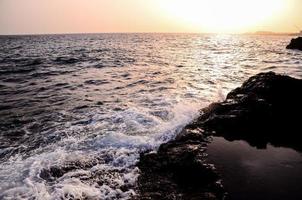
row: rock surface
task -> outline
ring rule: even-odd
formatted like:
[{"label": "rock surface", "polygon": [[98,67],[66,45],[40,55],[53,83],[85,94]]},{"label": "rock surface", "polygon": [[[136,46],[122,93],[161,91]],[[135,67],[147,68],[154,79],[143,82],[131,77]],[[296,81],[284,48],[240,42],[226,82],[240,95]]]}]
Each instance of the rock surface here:
[{"label": "rock surface", "polygon": [[237,140],[242,139],[259,148],[265,148],[268,143],[277,146],[291,147],[298,150],[302,150],[302,146],[300,142],[301,129],[300,125],[302,121],[300,116],[302,111],[302,98],[301,94],[302,88],[302,80],[297,79],[269,72],[270,73],[262,73],[252,77],[245,82],[242,86],[229,93],[225,101],[221,103],[215,103],[203,110],[203,113],[194,124],[206,130],[215,132],[214,134],[222,136],[230,140]]},{"label": "rock surface", "polygon": [[200,117],[190,124],[186,126],[176,139],[160,146],[157,152],[150,152],[141,155],[138,165],[141,171],[141,175],[138,181],[138,188],[141,199],[224,199],[226,194],[223,189],[221,182],[214,166],[208,163],[206,158],[207,156],[206,152],[209,136],[214,135],[220,135],[230,140],[237,140],[242,139],[259,148],[265,147],[269,143],[279,146],[284,146],[302,150],[302,146],[300,142],[301,126],[301,102],[302,80],[297,79],[269,72],[259,74],[250,78],[240,87],[230,92],[224,102],[214,103],[208,107],[202,110]]},{"label": "rock surface", "polygon": [[299,38],[292,39],[290,43],[286,48],[289,49],[297,49],[302,51],[302,37],[297,37]]},{"label": "rock surface", "polygon": [[138,184],[140,195],[139,199],[161,199],[165,200],[184,199],[222,199],[224,195],[224,192],[218,176],[213,165],[207,163],[206,160],[207,155],[205,151],[208,142],[201,129],[193,129],[185,128],[176,139],[160,146],[159,151],[142,154],[138,166],[141,171],[141,175],[138,180]]}]

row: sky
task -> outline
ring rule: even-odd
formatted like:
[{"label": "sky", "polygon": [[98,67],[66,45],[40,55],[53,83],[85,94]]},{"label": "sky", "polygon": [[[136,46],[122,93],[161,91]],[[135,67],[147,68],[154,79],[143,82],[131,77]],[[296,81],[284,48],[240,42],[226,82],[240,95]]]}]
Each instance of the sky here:
[{"label": "sky", "polygon": [[260,31],[287,32],[297,32],[300,28],[302,31],[302,0],[0,0],[0,34],[4,35],[9,34],[41,34],[64,33],[89,33],[112,32],[188,32],[198,33],[200,32],[207,33],[240,33]]}]

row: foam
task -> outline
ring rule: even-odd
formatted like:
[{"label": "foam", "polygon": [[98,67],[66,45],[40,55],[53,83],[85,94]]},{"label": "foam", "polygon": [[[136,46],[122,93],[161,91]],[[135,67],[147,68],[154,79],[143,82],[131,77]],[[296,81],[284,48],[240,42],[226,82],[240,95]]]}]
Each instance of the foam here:
[{"label": "foam", "polygon": [[[178,103],[169,112],[174,114],[172,120],[165,121],[150,114],[149,109],[130,108],[124,111],[115,113],[112,117],[113,121],[122,119],[120,126],[109,128],[104,133],[91,135],[80,134],[77,136],[70,136],[58,142],[36,150],[31,156],[27,157],[21,154],[18,154],[5,163],[0,166],[0,177],[4,184],[1,184],[0,190],[2,194],[0,198],[9,199],[28,199],[33,198],[49,200],[56,199],[67,199],[70,197],[81,199],[85,198],[94,199],[110,199],[114,198],[123,199],[128,199],[136,195],[134,188],[139,174],[139,170],[135,165],[138,161],[140,153],[147,150],[156,150],[160,144],[174,138],[184,125],[191,121],[197,115],[197,109],[200,105]],[[97,159],[97,164],[86,169],[75,169],[67,172],[61,177],[55,178],[53,182],[46,181],[40,175],[42,170],[49,169],[53,166],[64,166],[68,163],[80,161],[86,163]],[[100,128],[99,123],[95,122],[88,127],[93,130],[94,127]],[[81,126],[71,127],[72,132],[81,131]],[[99,185],[95,182],[100,180],[104,183]],[[128,189],[121,189],[126,185]]]},{"label": "foam", "polygon": [[74,178],[69,179],[65,180],[64,181],[57,185],[57,186],[55,190],[52,194],[52,198],[50,199],[59,199],[63,198],[67,199],[74,198],[82,199],[86,198],[91,199],[100,199],[104,198],[105,200],[105,195],[97,188],[92,185],[89,185],[85,184],[78,179]]}]

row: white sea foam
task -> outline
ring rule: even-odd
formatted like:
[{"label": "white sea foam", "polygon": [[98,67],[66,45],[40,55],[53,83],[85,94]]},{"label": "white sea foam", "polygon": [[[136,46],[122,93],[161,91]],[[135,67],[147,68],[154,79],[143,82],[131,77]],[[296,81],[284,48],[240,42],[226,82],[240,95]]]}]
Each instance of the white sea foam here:
[{"label": "white sea foam", "polygon": [[[39,148],[35,153],[28,157],[22,154],[18,154],[5,163],[0,166],[0,177],[3,182],[0,189],[2,193],[0,197],[4,199],[28,199],[32,198],[43,199],[67,199],[74,198],[81,199],[85,198],[92,199],[110,199],[114,198],[123,199],[128,199],[132,196],[136,195],[135,190],[135,186],[139,171],[135,165],[139,158],[139,154],[146,150],[155,150],[162,143],[172,139],[181,128],[196,116],[199,105],[178,103],[169,112],[174,115],[171,121],[163,121],[149,114],[148,110],[133,108],[118,112],[112,116],[113,121],[115,120],[122,121],[118,127],[114,127],[114,130],[108,129],[106,134],[96,134],[92,137],[84,134],[77,137],[71,136],[64,139],[54,144]],[[98,159],[93,165],[84,168],[78,168],[65,172],[62,176],[55,178],[51,181],[44,180],[41,176],[41,172],[55,166],[61,168],[71,163],[81,162],[82,163],[88,163]],[[80,127],[70,127],[74,131],[79,131]],[[98,123],[93,123],[89,126],[99,127]],[[126,190],[122,188],[126,186]]]}]

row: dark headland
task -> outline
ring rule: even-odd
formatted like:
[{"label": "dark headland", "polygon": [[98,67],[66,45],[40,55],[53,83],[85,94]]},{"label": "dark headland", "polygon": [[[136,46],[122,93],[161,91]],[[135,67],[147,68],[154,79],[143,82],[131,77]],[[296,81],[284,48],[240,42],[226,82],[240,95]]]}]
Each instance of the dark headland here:
[{"label": "dark headland", "polygon": [[272,72],[261,73],[248,79],[242,86],[230,92],[225,101],[211,104],[210,106],[202,110],[199,117],[192,123],[186,126],[174,140],[160,146],[157,152],[147,152],[141,155],[138,165],[141,171],[141,174],[138,181],[138,188],[140,195],[139,199],[209,199],[228,199],[227,191],[223,188],[223,183],[214,165],[207,161],[207,147],[212,136],[222,136],[228,140],[243,140],[258,148],[265,148],[268,143],[278,147],[288,147],[301,152],[302,148],[300,137],[301,131],[301,119],[299,116],[302,110],[301,102],[302,80],[283,75],[279,75]]},{"label": "dark headland", "polygon": [[302,37],[300,37],[292,39],[290,43],[286,48],[289,49],[294,49],[301,50],[302,52]]}]

